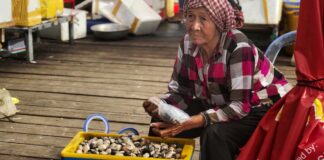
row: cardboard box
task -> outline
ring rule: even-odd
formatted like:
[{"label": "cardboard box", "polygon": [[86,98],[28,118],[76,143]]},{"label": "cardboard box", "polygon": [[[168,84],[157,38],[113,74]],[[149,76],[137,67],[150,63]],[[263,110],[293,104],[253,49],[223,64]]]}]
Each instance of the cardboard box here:
[{"label": "cardboard box", "polygon": [[[76,16],[74,17],[75,23],[73,23],[74,35],[74,39],[78,39],[85,38],[87,34],[87,27],[86,18],[87,12],[82,10],[74,10],[65,8],[63,12],[63,16],[68,15],[74,14]],[[69,25],[67,21],[56,26],[51,27],[40,31],[40,36],[44,38],[57,39],[55,40],[68,41],[69,39]]]},{"label": "cardboard box", "polygon": [[13,13],[13,17],[14,21],[17,26],[33,26],[41,23],[41,10],[40,1],[38,0],[12,0]]},{"label": "cardboard box", "polygon": [[[97,160],[101,159],[110,160],[164,160],[166,159],[156,158],[148,158],[138,157],[122,156],[104,155],[88,154],[84,154],[76,153],[77,147],[78,149],[79,144],[90,137],[108,137],[106,136],[115,137],[119,137],[122,135],[116,134],[111,134],[92,132],[79,132],[69,143],[63,150],[61,153],[61,156],[62,160],[74,160],[78,159]],[[181,159],[184,160],[191,160],[193,155],[195,145],[195,141],[193,139],[175,138],[162,138],[158,137],[140,136],[154,142],[175,143],[183,145],[183,149],[181,155]]]},{"label": "cardboard box", "polygon": [[12,4],[11,0],[1,0],[0,11],[1,9],[0,20],[0,28],[2,28],[14,25],[13,21],[12,12]]}]

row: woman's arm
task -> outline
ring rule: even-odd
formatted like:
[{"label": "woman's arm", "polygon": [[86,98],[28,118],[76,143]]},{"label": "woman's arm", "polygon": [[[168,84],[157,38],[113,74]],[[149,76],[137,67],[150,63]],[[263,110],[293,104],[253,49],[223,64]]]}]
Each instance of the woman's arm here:
[{"label": "woman's arm", "polygon": [[223,121],[227,121],[235,119],[239,119],[245,117],[249,113],[251,105],[250,101],[252,93],[253,83],[253,77],[255,70],[255,53],[254,48],[247,43],[241,42],[244,44],[240,44],[240,47],[237,47],[231,54],[227,63],[227,73],[228,99],[226,104],[222,106],[216,106],[212,109],[205,111],[205,113],[210,118],[207,118],[208,122],[206,123],[214,123]]},{"label": "woman's arm", "polygon": [[185,36],[184,40],[180,43],[172,74],[171,79],[168,85],[168,88],[169,92],[163,96],[161,98],[165,100],[166,102],[179,108],[183,110],[187,109],[187,103],[191,102],[193,98],[193,86],[190,86],[189,74],[188,73],[189,68],[188,68],[190,61],[189,63],[188,57],[190,56],[188,52],[189,52],[188,36]]}]

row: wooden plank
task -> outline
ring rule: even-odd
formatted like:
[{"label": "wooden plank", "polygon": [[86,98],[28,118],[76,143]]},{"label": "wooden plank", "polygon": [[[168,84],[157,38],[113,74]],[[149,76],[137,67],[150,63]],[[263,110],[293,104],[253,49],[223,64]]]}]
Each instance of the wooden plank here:
[{"label": "wooden plank", "polygon": [[10,84],[17,85],[44,86],[59,87],[87,89],[90,90],[98,90],[98,89],[110,91],[126,91],[130,93],[133,92],[138,92],[154,94],[158,93],[162,93],[167,91],[167,85],[164,87],[155,87],[143,85],[137,85],[133,84],[129,85],[121,84],[115,84],[111,85],[99,83],[85,82],[66,81],[52,80],[31,79],[22,79],[10,78],[2,77],[0,80],[0,84]]},{"label": "wooden plank", "polygon": [[86,55],[81,55],[77,57],[73,54],[70,54],[58,55],[54,53],[50,55],[47,53],[48,54],[43,54],[38,57],[43,58],[37,62],[42,63],[46,61],[55,61],[59,63],[65,63],[70,62],[89,65],[96,65],[117,64],[121,64],[139,66],[150,66],[167,67],[172,66],[174,63],[174,56],[170,59],[152,58],[145,58],[147,59],[141,58],[137,58],[127,57],[127,59],[123,57],[108,57],[104,58],[90,57]]},{"label": "wooden plank", "polygon": [[[170,79],[171,72],[161,72],[157,71],[145,70],[139,71],[141,70],[121,69],[116,69],[112,68],[111,67],[110,72],[108,68],[103,68],[101,69],[97,68],[93,68],[91,69],[86,67],[82,67],[74,68],[63,66],[59,66],[37,65],[25,65],[23,64],[17,65],[8,64],[0,70],[0,72],[4,72],[27,73],[44,74],[47,70],[47,75],[59,75],[74,76],[78,76],[75,74],[77,74],[81,77],[91,77],[112,78],[119,79],[124,78],[122,79],[144,80],[150,80],[166,82]],[[94,76],[87,76],[87,74],[90,74]],[[146,73],[146,72],[150,72],[151,73]]]},{"label": "wooden plank", "polygon": [[155,37],[151,36],[153,37],[149,37],[146,39],[138,39],[136,38],[132,39],[128,39],[124,41],[89,41],[83,40],[77,41],[78,44],[86,45],[90,45],[103,46],[103,45],[108,46],[112,46],[131,47],[143,47],[159,48],[173,48],[178,46],[178,43],[181,39],[181,37],[175,38],[173,41],[172,39],[168,41],[168,39],[165,39],[165,41],[158,40],[154,40]]},{"label": "wooden plank", "polygon": [[[71,138],[75,136],[78,132],[83,130],[80,128],[71,128],[56,126],[52,126],[36,124],[18,123],[6,122],[0,121],[0,132],[5,132],[9,134],[12,133],[18,133],[34,135],[52,136],[55,137],[64,137]],[[103,132],[103,129],[94,129],[90,131],[99,132]],[[117,129],[111,128],[111,132],[116,132],[120,130],[120,128]],[[145,134],[144,130],[141,134]]]},{"label": "wooden plank", "polygon": [[10,143],[23,144],[31,145],[46,146],[51,146],[64,148],[68,143],[71,139],[71,138],[60,137],[48,136],[31,134],[17,133],[11,133],[9,134],[5,132],[0,132],[0,138],[1,136],[0,142]]},{"label": "wooden plank", "polygon": [[[36,69],[45,69],[43,68],[49,69],[62,70],[69,71],[69,70],[93,72],[102,73],[123,73],[132,75],[132,74],[153,75],[159,75],[161,76],[166,75],[170,75],[172,72],[171,64],[169,67],[141,66],[139,66],[133,67],[129,65],[121,64],[92,64],[92,65],[76,63],[65,63],[59,64],[58,62],[52,61],[42,62],[42,61],[36,65],[22,63],[20,64],[11,63],[7,62],[2,63],[5,67],[12,68],[19,68],[30,67]],[[141,71],[146,71],[144,72],[139,72]]]},{"label": "wooden plank", "polygon": [[[17,108],[21,110],[20,114],[28,115],[41,116],[53,117],[68,118],[80,119],[84,119],[89,115],[94,113],[98,113],[98,111],[92,111],[82,110],[82,112],[79,112],[81,111],[75,109],[61,108],[40,107],[35,106],[19,105],[21,106]],[[104,115],[111,121],[118,122],[131,123],[144,124],[148,124],[150,121],[150,117],[147,115],[142,115],[130,113],[125,113],[121,114],[120,112],[110,112],[107,108],[107,111],[100,111],[100,113]]]},{"label": "wooden plank", "polygon": [[84,45],[76,44],[72,47],[69,45],[61,45],[58,49],[55,44],[44,43],[43,42],[41,46],[35,46],[35,51],[38,53],[43,53],[41,54],[48,53],[56,53],[59,55],[71,54],[71,53],[75,55],[87,55],[88,57],[92,57],[94,58],[98,56],[104,56],[100,58],[102,58],[111,56],[116,57],[123,57],[125,58],[130,57],[143,59],[147,58],[172,59],[176,56],[178,44],[176,47],[152,47],[146,46],[142,47],[134,46],[130,46],[126,47],[122,46],[112,46],[90,45],[86,44]]},{"label": "wooden plank", "polygon": [[29,145],[22,144],[10,143],[0,142],[0,156],[1,154],[10,155],[14,155],[30,157],[35,157],[53,159],[57,159],[61,158],[59,156],[62,149],[63,148],[58,148],[45,146]]},{"label": "wooden plank", "polygon": [[52,126],[44,126],[37,124],[22,124],[18,123],[6,122],[0,121],[0,126],[1,124],[0,130],[1,132],[14,133],[36,134],[39,135],[55,136],[62,137],[73,137],[76,133],[80,131],[80,129],[78,128],[71,128]]},{"label": "wooden plank", "polygon": [[76,71],[66,72],[66,70],[61,70],[50,68],[49,69],[45,68],[39,69],[40,68],[25,67],[21,67],[18,69],[12,66],[7,66],[5,67],[0,67],[0,72],[11,73],[18,73],[33,74],[46,75],[63,76],[84,77],[100,78],[115,79],[123,79],[138,80],[147,81],[164,82],[168,82],[170,79],[170,75],[164,77],[156,76],[149,76],[151,75],[146,76],[134,74],[130,75],[129,74],[117,73],[105,73],[105,74],[87,71]]},{"label": "wooden plank", "polygon": [[143,102],[143,100],[132,99],[114,98],[107,97],[89,96],[80,95],[60,94],[56,93],[38,92],[18,91],[10,91],[10,92],[12,96],[21,97],[31,98],[32,100],[37,99],[52,100],[65,101],[80,102],[98,104],[110,104],[123,105],[136,106],[140,106]]},{"label": "wooden plank", "polygon": [[108,103],[110,104],[104,104],[87,102],[83,102],[65,101],[56,100],[48,99],[39,99],[30,97],[30,98],[23,97],[19,97],[20,101],[18,105],[18,107],[22,105],[33,106],[44,107],[44,108],[48,107],[53,108],[64,108],[75,109],[81,111],[95,111],[99,112],[104,111],[108,111],[114,113],[118,113],[122,114],[126,113],[130,113],[138,115],[146,115],[146,113],[144,113],[144,109],[143,109],[141,104],[135,105],[126,105],[120,104],[122,105]]},{"label": "wooden plank", "polygon": [[59,81],[78,82],[98,83],[105,85],[114,84],[133,85],[140,85],[144,86],[157,87],[157,88],[161,87],[165,89],[167,87],[167,83],[163,82],[154,82],[146,81],[134,80],[114,79],[95,78],[89,77],[82,77],[84,78],[76,77],[71,77],[57,76],[41,75],[27,74],[21,73],[23,74],[7,73],[0,73],[1,77],[6,78],[4,77],[19,79],[23,81],[23,79],[29,79],[36,80],[34,79],[41,80],[48,80]]},{"label": "wooden plank", "polygon": [[[158,62],[152,59],[145,62],[137,61],[133,61],[133,63],[129,64],[128,63],[132,62],[127,58],[126,60],[125,58],[119,61],[110,59],[108,60],[115,62],[113,63],[107,63],[106,60],[100,59],[101,60],[95,59],[89,59],[93,60],[90,64],[88,60],[87,62],[88,63],[80,63],[81,61],[79,56],[76,60],[74,57],[70,59],[75,61],[70,61],[65,57],[62,59],[60,59],[60,62],[56,61],[53,61],[53,59],[38,61],[38,65],[45,65],[49,66],[54,65],[57,67],[57,65],[61,66],[66,68],[87,69],[87,71],[93,70],[98,71],[111,69],[125,71],[123,70],[128,70],[128,72],[122,72],[125,73],[129,73],[135,72],[135,73],[142,70],[147,72],[151,72],[160,73],[157,75],[173,73],[172,72],[172,67],[174,63],[174,61],[169,60],[165,63]],[[89,60],[88,57],[84,59]],[[149,74],[153,74],[155,73],[151,73]],[[141,64],[138,63],[141,62]],[[144,74],[146,73],[141,73]]]},{"label": "wooden plank", "polygon": [[40,158],[38,157],[39,158],[31,157],[22,156],[12,155],[8,155],[0,154],[0,159],[3,160],[41,160],[44,158]]},{"label": "wooden plank", "polygon": [[[119,91],[100,89],[91,90],[83,88],[66,87],[62,87],[56,86],[55,87],[44,85],[45,86],[39,85],[18,84],[3,83],[0,83],[1,86],[10,90],[28,91],[32,91],[53,93],[72,94],[76,95],[93,96],[109,97],[124,98],[136,99],[140,99],[144,100],[153,95],[150,93],[135,92],[125,91]],[[164,92],[159,92],[161,93],[154,93],[156,94],[160,94]]]},{"label": "wooden plank", "polygon": [[[56,117],[35,116],[29,115],[18,114],[11,118],[12,122],[13,121],[17,124],[28,124],[37,126],[37,128],[47,127],[48,126],[69,128],[78,129],[78,131],[82,131],[83,129],[83,124],[86,117],[84,117],[81,119],[64,118]],[[108,116],[110,128],[111,133],[112,132],[116,132],[122,129],[127,127],[131,127],[137,129],[140,133],[145,135],[147,134],[149,129],[149,125],[148,124],[142,125],[144,124],[125,123],[115,122],[111,121]],[[103,132],[104,130],[104,123],[98,120],[93,120],[90,124],[89,129]],[[0,121],[3,122],[10,122],[6,119],[1,119]],[[35,134],[44,135],[41,133],[33,133]],[[20,132],[11,132],[14,133],[22,133]],[[56,136],[54,135],[49,135],[52,136]]]}]

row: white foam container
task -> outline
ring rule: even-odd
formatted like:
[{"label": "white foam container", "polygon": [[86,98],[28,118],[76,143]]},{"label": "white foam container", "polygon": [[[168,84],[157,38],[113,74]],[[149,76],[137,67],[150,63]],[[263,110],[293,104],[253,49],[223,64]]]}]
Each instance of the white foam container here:
[{"label": "white foam container", "polygon": [[[117,19],[118,23],[129,27],[131,32],[132,33],[136,35],[142,35],[154,33],[157,29],[162,19],[160,15],[153,9],[143,0],[115,0],[111,5],[107,3],[105,4],[107,5],[99,4],[100,15],[101,14],[112,21],[116,21],[113,19]],[[105,3],[103,2],[105,1],[101,0],[100,3]]]},{"label": "white foam container", "polygon": [[12,22],[13,21],[12,12],[12,4],[11,0],[1,0],[0,5],[1,14],[0,15],[0,27],[1,25],[1,24],[8,23]]},{"label": "white foam container", "polygon": [[[75,20],[73,24],[74,34],[74,39],[78,39],[85,38],[87,35],[87,18],[86,20],[87,11],[79,10],[74,10],[66,8],[64,8],[63,16],[65,15],[69,15],[74,14],[75,16]],[[67,21],[56,26],[42,30],[40,32],[40,36],[44,38],[56,39],[59,40],[64,41],[68,41],[69,39],[69,25]]]},{"label": "white foam container", "polygon": [[263,0],[240,0],[240,2],[244,16],[245,23],[248,24],[259,24],[274,25],[278,25],[281,19],[283,0],[266,0],[268,13],[268,22],[267,24],[264,8]]}]

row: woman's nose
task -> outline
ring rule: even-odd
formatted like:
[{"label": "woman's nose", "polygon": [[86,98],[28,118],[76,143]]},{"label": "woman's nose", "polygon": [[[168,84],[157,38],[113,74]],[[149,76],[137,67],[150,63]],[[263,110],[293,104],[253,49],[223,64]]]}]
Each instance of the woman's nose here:
[{"label": "woman's nose", "polygon": [[201,27],[201,24],[199,22],[195,21],[194,21],[192,25],[192,29],[195,31],[200,31]]}]

